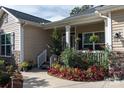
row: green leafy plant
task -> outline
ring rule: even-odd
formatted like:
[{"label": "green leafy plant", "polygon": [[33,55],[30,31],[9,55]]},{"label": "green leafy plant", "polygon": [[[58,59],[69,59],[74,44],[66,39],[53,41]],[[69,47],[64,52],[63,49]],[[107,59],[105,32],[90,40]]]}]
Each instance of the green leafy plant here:
[{"label": "green leafy plant", "polygon": [[4,60],[0,60],[0,70],[4,70],[5,68],[5,61]]},{"label": "green leafy plant", "polygon": [[3,72],[1,73],[0,74],[0,85],[6,85],[10,80],[10,75],[7,73]]},{"label": "green leafy plant", "polygon": [[94,35],[90,36],[90,40],[89,38],[90,42],[98,42],[99,41],[99,37],[98,36],[93,34]]},{"label": "green leafy plant", "polygon": [[55,28],[52,34],[52,45],[49,45],[49,47],[51,51],[51,53],[56,55],[60,55],[61,51],[61,45],[62,47],[61,42],[61,35],[60,31],[59,31],[56,29]]},{"label": "green leafy plant", "polygon": [[93,34],[92,37],[91,35],[89,41],[93,43],[93,50],[95,50],[95,43],[99,41],[99,37],[98,36]]},{"label": "green leafy plant", "polygon": [[71,48],[67,48],[61,53],[60,57],[62,62],[63,62],[66,67],[77,67],[81,68],[83,64],[82,63],[81,56],[77,53],[75,49]]},{"label": "green leafy plant", "polygon": [[14,75],[13,74],[15,71],[15,69],[13,65],[9,65],[11,66],[6,66],[7,73],[10,75]]},{"label": "green leafy plant", "polygon": [[28,62],[27,61],[23,61],[25,62],[22,62],[20,66],[21,66],[21,68],[25,71],[27,71],[29,66],[30,66]]},{"label": "green leafy plant", "polygon": [[4,60],[0,60],[0,65],[4,65]]}]

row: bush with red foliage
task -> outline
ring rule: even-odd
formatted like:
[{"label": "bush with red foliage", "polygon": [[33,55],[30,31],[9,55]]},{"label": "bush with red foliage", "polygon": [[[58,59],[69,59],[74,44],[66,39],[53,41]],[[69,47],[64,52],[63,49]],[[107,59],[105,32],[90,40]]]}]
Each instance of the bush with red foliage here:
[{"label": "bush with red foliage", "polygon": [[67,67],[69,68],[59,65],[60,64],[56,64],[56,65],[50,68],[49,67],[48,74],[49,74],[53,76],[54,76],[65,79],[77,81],[95,81],[104,80],[104,79],[107,74],[107,69],[106,71],[103,67],[94,65],[90,67],[86,70],[82,70],[78,68],[73,68]]}]

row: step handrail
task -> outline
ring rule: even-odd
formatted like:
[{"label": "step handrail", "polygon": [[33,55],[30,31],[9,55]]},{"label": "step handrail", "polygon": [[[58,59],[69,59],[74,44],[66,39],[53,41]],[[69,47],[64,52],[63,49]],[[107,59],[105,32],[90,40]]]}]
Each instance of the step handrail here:
[{"label": "step handrail", "polygon": [[37,65],[39,69],[43,63],[47,61],[47,49],[44,50],[44,51],[40,53],[37,57]]}]

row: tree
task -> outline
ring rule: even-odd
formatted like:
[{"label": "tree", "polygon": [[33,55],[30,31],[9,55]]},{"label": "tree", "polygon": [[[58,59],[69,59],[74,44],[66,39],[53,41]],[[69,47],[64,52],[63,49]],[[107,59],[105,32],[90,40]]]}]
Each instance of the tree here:
[{"label": "tree", "polygon": [[71,16],[74,15],[79,14],[84,11],[93,7],[93,5],[84,5],[81,7],[76,7],[72,9],[70,14]]},{"label": "tree", "polygon": [[81,12],[81,8],[80,7],[76,7],[72,9],[70,15],[80,14],[79,13]]},{"label": "tree", "polygon": [[61,35],[60,31],[59,31],[55,28],[52,34],[52,45],[50,46],[51,50],[51,53],[56,55],[60,55],[61,51]]}]

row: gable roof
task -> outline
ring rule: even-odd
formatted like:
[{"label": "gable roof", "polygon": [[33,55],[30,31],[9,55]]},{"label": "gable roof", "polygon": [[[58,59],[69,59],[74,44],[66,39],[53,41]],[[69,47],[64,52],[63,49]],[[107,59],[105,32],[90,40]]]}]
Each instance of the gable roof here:
[{"label": "gable roof", "polygon": [[12,9],[6,7],[2,7],[5,9],[9,12],[16,17],[16,18],[25,20],[38,23],[49,23],[50,21],[45,19],[34,16],[29,14],[25,13]]},{"label": "gable roof", "polygon": [[100,5],[102,6],[97,6],[89,9],[79,14],[67,17],[67,18],[57,21],[49,23],[44,24],[44,28],[46,29],[50,29],[54,27],[63,27],[67,25],[71,25],[84,24],[98,21],[102,21],[103,19],[104,18],[100,17],[98,13],[102,13],[103,15],[109,13],[113,11],[115,11],[119,10],[124,9],[124,5]]}]

